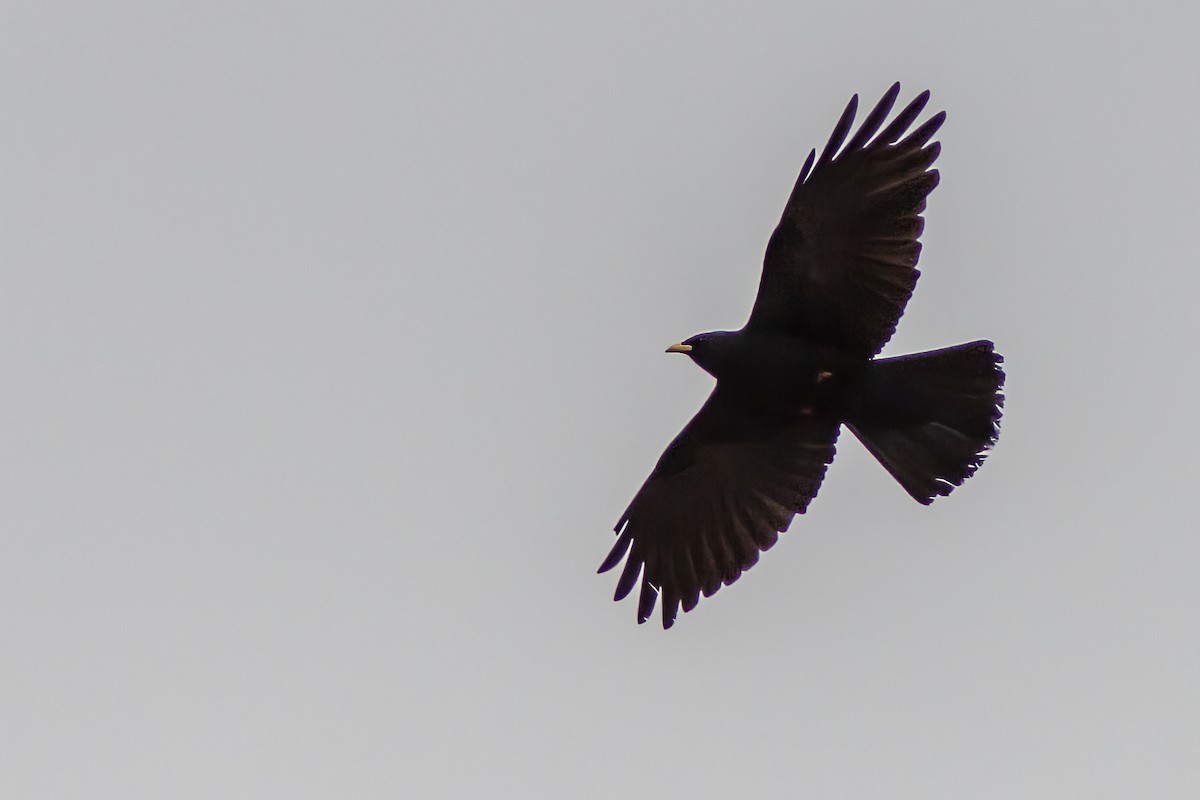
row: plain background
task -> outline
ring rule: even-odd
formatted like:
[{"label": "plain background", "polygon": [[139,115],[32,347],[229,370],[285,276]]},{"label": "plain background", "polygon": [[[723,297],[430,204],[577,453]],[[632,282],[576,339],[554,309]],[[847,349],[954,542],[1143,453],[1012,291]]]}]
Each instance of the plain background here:
[{"label": "plain background", "polygon": [[[645,797],[1192,798],[1200,795],[1200,534],[1195,520],[1197,221],[1200,205],[1199,21],[1185,2],[833,3],[8,3],[0,12],[0,791],[11,798]],[[819,498],[753,571],[663,632],[609,599],[616,577],[595,575],[617,518],[663,448],[706,397],[711,379],[663,347],[698,331],[740,326],[752,303],[763,248],[809,147],[822,145],[852,92],[869,108],[894,79],[946,111],[940,185],[929,202],[921,282],[887,355],[992,337],[1007,358],[1008,400],[1000,443],[979,474],[948,499],[918,507],[847,433]]]}]

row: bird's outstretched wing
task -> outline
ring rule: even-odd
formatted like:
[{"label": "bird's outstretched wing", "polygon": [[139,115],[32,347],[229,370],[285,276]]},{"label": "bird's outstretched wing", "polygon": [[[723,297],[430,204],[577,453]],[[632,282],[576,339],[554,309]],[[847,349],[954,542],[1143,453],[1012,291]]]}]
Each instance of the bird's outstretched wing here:
[{"label": "bird's outstretched wing", "polygon": [[940,143],[928,144],[946,118],[942,111],[909,133],[930,97],[923,91],[880,132],[899,94],[899,83],[893,85],[863,122],[855,136],[846,142],[857,110],[857,94],[852,98],[819,158],[811,151],[767,248],[759,289],[747,328],[783,332],[872,357],[892,335],[919,276],[917,268],[926,198],[939,181],[938,171],[930,169],[940,151]]},{"label": "bird's outstretched wing", "polygon": [[769,549],[797,513],[802,513],[817,492],[833,454],[840,424],[835,419],[795,412],[786,416],[749,406],[718,385],[699,412],[669,446],[617,524],[618,539],[599,571],[611,570],[628,554],[615,594],[616,601],[625,598],[639,581],[638,623],[647,621],[661,592],[663,627],[670,628],[681,604],[685,613],[696,606],[701,593],[709,597],[724,584],[730,584],[757,562],[760,552]]}]

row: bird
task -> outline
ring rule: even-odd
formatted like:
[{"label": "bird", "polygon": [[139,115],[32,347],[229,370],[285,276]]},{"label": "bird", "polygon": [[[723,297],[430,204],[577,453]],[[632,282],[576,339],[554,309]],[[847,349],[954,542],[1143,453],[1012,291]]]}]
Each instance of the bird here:
[{"label": "bird", "polygon": [[923,90],[885,125],[901,90],[895,82],[851,136],[859,95],[852,96],[819,157],[811,150],[766,247],[758,290],[749,318],[741,330],[704,332],[667,347],[666,352],[684,354],[717,381],[707,400],[667,448],[615,526],[616,541],[598,571],[603,574],[624,561],[613,599],[621,601],[639,585],[637,621],[646,622],[659,602],[663,629],[671,628],[679,614],[741,577],[808,506],[820,488],[842,427],[846,427],[919,504],[947,495],[975,473],[997,440],[1004,399],[1003,358],[988,339],[897,357],[877,357],[893,333],[917,282],[926,199],[939,182],[939,142],[931,141],[947,117],[942,110],[915,127],[931,96]]}]

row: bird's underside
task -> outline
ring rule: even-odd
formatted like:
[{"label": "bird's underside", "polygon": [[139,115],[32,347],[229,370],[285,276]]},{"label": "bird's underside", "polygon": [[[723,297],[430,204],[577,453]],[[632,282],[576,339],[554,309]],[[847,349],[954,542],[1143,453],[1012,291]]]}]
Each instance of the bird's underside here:
[{"label": "bird's underside", "polygon": [[667,449],[616,525],[617,541],[599,569],[603,573],[625,560],[614,599],[621,600],[639,586],[638,621],[645,622],[660,599],[663,627],[671,627],[681,606],[685,612],[751,567],[815,496],[834,453],[840,426],[846,424],[916,500],[925,503],[952,490],[976,470],[998,433],[1003,373],[990,342],[983,341],[895,359],[872,360],[892,334],[915,285],[926,197],[939,182],[934,163],[941,146],[930,141],[945,119],[940,112],[914,128],[930,94],[923,91],[884,127],[900,90],[895,83],[850,137],[858,99],[853,97],[820,156],[810,152],[767,249],[758,293],[748,322],[741,331],[700,334],[670,349],[687,354],[718,381],[709,399]]}]

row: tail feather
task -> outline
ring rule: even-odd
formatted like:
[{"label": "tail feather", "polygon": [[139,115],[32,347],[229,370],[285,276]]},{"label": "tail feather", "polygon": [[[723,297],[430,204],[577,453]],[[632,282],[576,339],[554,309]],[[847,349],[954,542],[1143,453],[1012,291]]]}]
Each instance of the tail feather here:
[{"label": "tail feather", "polygon": [[848,416],[847,426],[915,500],[925,505],[937,497],[947,495],[977,470],[997,438],[1004,397],[1000,390],[1004,384],[1003,358],[989,341],[978,341],[938,350],[873,361],[866,374],[859,397]]}]

